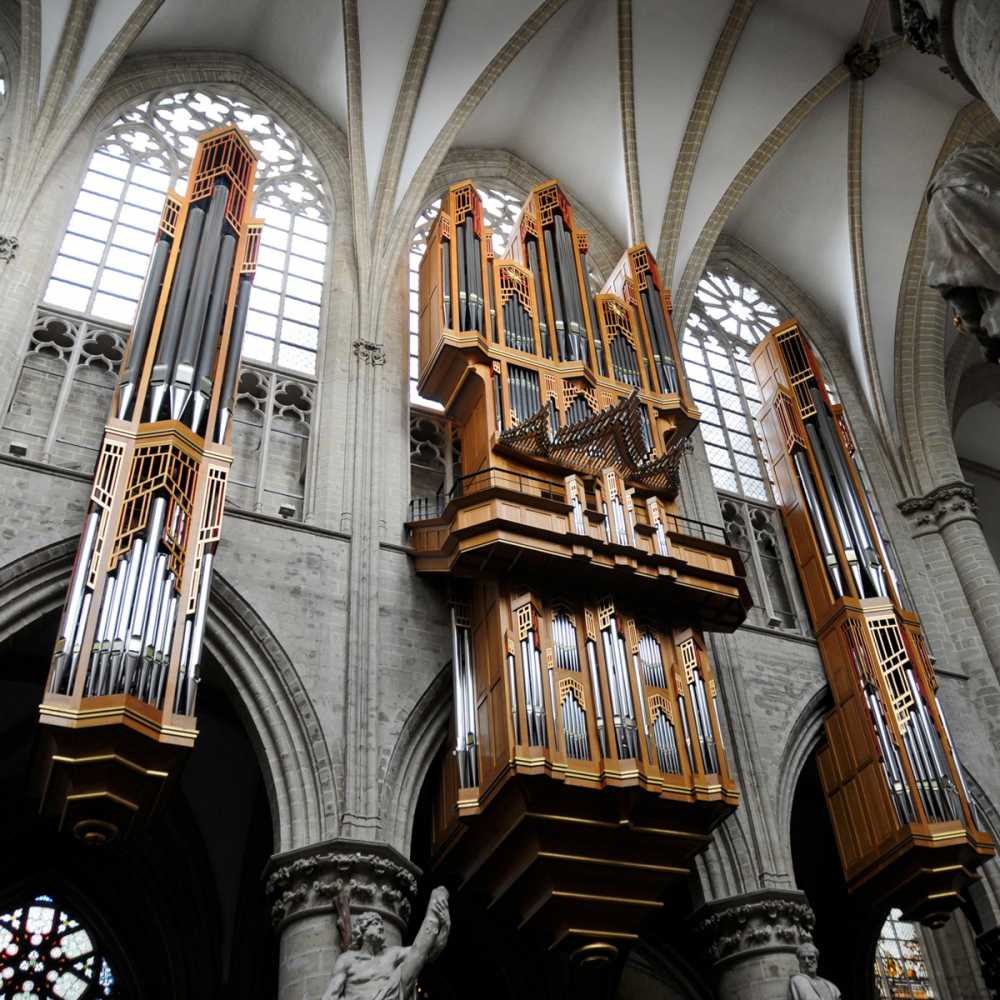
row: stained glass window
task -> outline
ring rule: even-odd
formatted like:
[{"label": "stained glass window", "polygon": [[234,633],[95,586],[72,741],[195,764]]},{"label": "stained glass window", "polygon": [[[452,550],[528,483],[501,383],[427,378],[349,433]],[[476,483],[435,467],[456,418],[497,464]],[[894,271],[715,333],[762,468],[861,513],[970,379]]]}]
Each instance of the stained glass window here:
[{"label": "stained glass window", "polygon": [[901,920],[901,910],[892,909],[883,927],[878,944],[875,962],[875,980],[880,1000],[930,1000],[935,996],[915,924]]},{"label": "stained glass window", "polygon": [[0,997],[21,1000],[91,1000],[117,996],[115,975],[110,964],[100,952],[92,932],[48,895],[39,895],[21,907],[0,915]]},{"label": "stained glass window", "polygon": [[263,107],[209,90],[163,91],[119,116],[104,132],[92,156],[43,298],[46,303],[92,317],[130,325],[134,317],[166,191],[174,186],[183,191],[199,133],[233,122],[247,134],[259,157],[254,213],[265,221],[244,342],[243,355],[262,363],[314,375],[331,216],[330,204],[318,173],[296,137]]}]

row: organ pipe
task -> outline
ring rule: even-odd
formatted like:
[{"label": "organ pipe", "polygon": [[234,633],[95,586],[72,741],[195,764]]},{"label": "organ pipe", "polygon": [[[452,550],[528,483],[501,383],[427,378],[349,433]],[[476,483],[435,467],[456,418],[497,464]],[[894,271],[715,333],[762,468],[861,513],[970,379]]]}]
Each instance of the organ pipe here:
[{"label": "organ pipe", "polygon": [[[960,891],[995,850],[990,836],[979,825],[935,690],[937,683],[918,615],[906,608],[860,474],[842,410],[829,396],[818,363],[795,320],[777,326],[753,352],[752,361],[766,401],[760,417],[781,501],[782,513],[834,699],[817,759],[848,889],[866,901],[893,901],[909,918],[938,926],[960,902]],[[868,818],[863,826],[853,819],[862,813]]]},{"label": "organ pipe", "polygon": [[[417,572],[444,575],[455,603],[451,633],[454,737],[440,759],[441,781],[435,803],[433,864],[460,886],[471,880],[510,910],[516,925],[534,927],[553,947],[567,946],[596,921],[617,941],[630,940],[643,907],[624,910],[614,899],[659,899],[666,881],[686,872],[714,826],[735,807],[738,796],[720,740],[711,663],[699,644],[690,676],[682,659],[707,627],[735,628],[750,602],[737,553],[682,518],[677,501],[680,456],[699,415],[687,391],[671,323],[670,302],[647,247],[629,247],[596,295],[588,282],[596,256],[558,184],[549,181],[532,190],[511,235],[507,256],[494,255],[475,185],[464,181],[449,188],[428,234],[418,293],[418,392],[441,403],[461,445],[461,475],[438,517],[409,524]],[[580,878],[548,859],[565,856],[568,839],[613,815],[621,828],[608,858],[595,858]],[[642,871],[642,880],[620,885],[624,874]]]},{"label": "organ pipe", "polygon": [[[124,835],[137,819],[146,819],[160,795],[154,786],[171,775],[182,751],[194,744],[197,683],[200,678],[214,558],[220,532],[227,474],[231,463],[230,422],[261,224],[249,216],[257,158],[245,137],[233,126],[208,132],[199,140],[185,197],[168,194],[99,456],[77,557],[53,655],[50,676],[40,714],[49,746],[43,803],[82,839],[95,842]],[[114,759],[127,762],[122,767],[66,766],[99,740],[117,747]],[[102,699],[96,717],[92,699]]]}]

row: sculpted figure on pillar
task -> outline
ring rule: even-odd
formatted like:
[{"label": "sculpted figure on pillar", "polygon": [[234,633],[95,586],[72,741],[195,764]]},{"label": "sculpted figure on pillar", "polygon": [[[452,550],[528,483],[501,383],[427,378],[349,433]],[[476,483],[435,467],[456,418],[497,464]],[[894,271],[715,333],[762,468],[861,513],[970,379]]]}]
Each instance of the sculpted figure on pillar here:
[{"label": "sculpted figure on pillar", "polygon": [[1000,361],[1000,196],[1000,149],[987,145],[968,145],[947,158],[928,189],[927,242],[928,283],[942,294],[956,312],[956,325],[979,340],[985,349],[988,361]]},{"label": "sculpted figure on pillar", "polygon": [[443,951],[448,939],[451,923],[448,905],[448,892],[443,886],[432,891],[426,915],[412,945],[408,947],[385,946],[385,930],[382,915],[372,911],[363,913],[352,921],[351,947],[339,956],[323,1000],[411,1000],[418,974],[428,962],[432,961]]},{"label": "sculpted figure on pillar", "polygon": [[813,943],[807,942],[799,946],[796,952],[799,964],[799,973],[792,975],[789,982],[789,1000],[841,1000],[841,993],[838,987],[830,981],[816,975],[818,964],[819,951]]}]

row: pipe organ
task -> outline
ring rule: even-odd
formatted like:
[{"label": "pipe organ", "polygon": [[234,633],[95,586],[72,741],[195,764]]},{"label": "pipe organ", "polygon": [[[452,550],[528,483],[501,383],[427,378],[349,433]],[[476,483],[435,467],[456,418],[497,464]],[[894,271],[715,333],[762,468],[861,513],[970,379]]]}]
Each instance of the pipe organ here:
[{"label": "pipe organ", "polygon": [[79,838],[96,843],[122,836],[148,816],[196,735],[195,713],[213,561],[220,536],[242,341],[261,228],[250,215],[257,156],[238,129],[230,125],[204,134],[198,144],[186,196],[167,195],[146,279],[102,443],[40,715],[46,746],[41,765],[41,805]]},{"label": "pipe organ", "polygon": [[994,854],[993,843],[975,813],[936,693],[937,681],[918,615],[903,606],[898,574],[864,489],[852,439],[840,406],[831,400],[815,358],[796,321],[776,327],[755,350],[752,359],[765,402],[760,415],[789,538],[835,703],[825,722],[826,739],[818,754],[819,770],[849,890],[863,901],[902,907],[905,918],[939,925],[960,902],[959,892],[975,878],[975,869]]},{"label": "pipe organ", "polygon": [[461,473],[439,516],[409,524],[417,571],[444,579],[450,592],[454,713],[450,743],[441,759],[432,837],[437,873],[533,932],[547,946],[598,959],[631,940],[674,880],[683,880],[714,828],[739,801],[720,731],[717,686],[703,636],[705,629],[730,631],[741,623],[750,605],[742,564],[721,530],[679,516],[677,466],[699,415],[688,392],[671,323],[669,298],[646,246],[630,247],[598,294],[590,290],[587,234],[575,225],[572,207],[555,181],[537,187],[526,202],[506,257],[496,257],[474,185],[468,182],[450,187],[431,231],[420,274],[420,393],[441,401],[461,443]]}]

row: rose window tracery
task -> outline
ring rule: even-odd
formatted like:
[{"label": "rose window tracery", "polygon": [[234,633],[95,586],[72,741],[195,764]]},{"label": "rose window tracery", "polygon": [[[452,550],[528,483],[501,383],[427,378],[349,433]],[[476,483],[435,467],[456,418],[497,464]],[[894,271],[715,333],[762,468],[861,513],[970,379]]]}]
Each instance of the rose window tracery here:
[{"label": "rose window tracery", "polygon": [[100,952],[92,932],[50,896],[38,895],[30,903],[0,915],[0,997],[11,1000],[90,1000],[117,997],[115,976],[110,964]]}]

